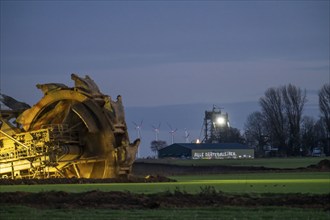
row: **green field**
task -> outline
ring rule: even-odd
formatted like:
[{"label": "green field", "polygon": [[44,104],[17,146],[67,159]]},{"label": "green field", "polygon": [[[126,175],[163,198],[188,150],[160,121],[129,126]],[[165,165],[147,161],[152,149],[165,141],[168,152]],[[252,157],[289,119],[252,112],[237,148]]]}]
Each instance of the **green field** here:
[{"label": "green field", "polygon": [[266,158],[248,159],[244,159],[210,160],[195,160],[169,159],[159,159],[155,160],[151,159],[138,160],[139,162],[150,163],[172,164],[176,165],[187,166],[214,166],[218,165],[227,166],[252,166],[259,167],[261,166],[269,168],[296,168],[305,167],[316,164],[322,160],[326,159],[330,160],[330,157],[297,157],[293,158]]},{"label": "green field", "polygon": [[136,193],[154,193],[168,191],[172,191],[179,189],[191,193],[195,193],[199,192],[201,188],[208,186],[214,187],[217,191],[221,191],[231,193],[304,193],[317,194],[330,193],[330,172],[294,172],[290,173],[260,173],[238,174],[225,174],[209,175],[187,176],[175,176],[171,177],[179,182],[152,183],[136,183],[82,184],[69,184],[47,185],[4,185],[0,186],[0,192],[6,192],[23,191],[30,192],[49,191],[53,190],[57,191],[80,192],[95,190],[106,191],[128,191]]}]

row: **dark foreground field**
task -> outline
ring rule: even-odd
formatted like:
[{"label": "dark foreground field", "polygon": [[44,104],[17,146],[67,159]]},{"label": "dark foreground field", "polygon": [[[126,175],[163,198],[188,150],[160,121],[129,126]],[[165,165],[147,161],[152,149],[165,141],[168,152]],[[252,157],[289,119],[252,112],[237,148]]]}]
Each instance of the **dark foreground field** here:
[{"label": "dark foreground field", "polygon": [[266,206],[306,208],[311,209],[317,209],[325,211],[330,211],[330,194],[322,195],[294,194],[262,194],[254,195],[249,194],[239,195],[227,194],[215,191],[212,187],[201,188],[201,192],[197,194],[191,194],[178,190],[154,194],[136,194],[128,192],[113,192],[93,191],[81,193],[69,193],[61,191],[55,191],[34,193],[20,192],[14,192],[0,193],[0,204],[24,205],[37,208],[54,208],[58,209],[87,208],[133,209],[147,209],[170,208],[224,207],[225,206],[256,207]]}]

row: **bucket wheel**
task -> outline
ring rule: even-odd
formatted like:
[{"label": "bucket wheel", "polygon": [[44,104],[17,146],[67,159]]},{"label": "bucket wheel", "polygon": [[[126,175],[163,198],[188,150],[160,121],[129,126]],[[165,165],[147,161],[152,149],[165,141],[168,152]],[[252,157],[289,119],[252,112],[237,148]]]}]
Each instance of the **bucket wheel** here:
[{"label": "bucket wheel", "polygon": [[[136,153],[138,143],[133,146],[129,142],[121,99],[116,102],[112,101],[110,97],[102,94],[94,82],[88,76],[81,78],[72,73],[72,78],[75,82],[75,88],[69,88],[62,84],[45,84],[36,86],[44,92],[44,97],[36,104],[31,108],[23,112],[17,119],[17,121],[25,132],[34,131],[45,128],[55,128],[66,132],[72,136],[65,140],[56,140],[61,141],[61,145],[65,145],[67,154],[57,161],[58,165],[57,168],[65,177],[92,178],[110,178],[117,177],[120,169],[118,159],[118,149],[125,149],[134,150],[130,155],[126,155],[121,159],[131,158],[135,151]],[[123,152],[129,152],[128,150],[124,150]]]}]

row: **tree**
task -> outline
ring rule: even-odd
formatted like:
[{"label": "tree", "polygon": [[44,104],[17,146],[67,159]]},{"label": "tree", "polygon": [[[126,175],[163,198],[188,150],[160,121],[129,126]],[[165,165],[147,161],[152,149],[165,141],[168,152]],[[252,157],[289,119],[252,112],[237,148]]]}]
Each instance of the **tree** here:
[{"label": "tree", "polygon": [[306,91],[303,91],[299,88],[291,84],[277,88],[269,88],[265,93],[264,97],[261,97],[259,101],[262,109],[262,113],[269,138],[271,145],[279,148],[279,153],[282,155],[296,155],[300,154],[301,138],[300,130],[302,114],[306,100]]},{"label": "tree", "polygon": [[268,133],[270,140],[271,144],[279,148],[279,154],[286,154],[286,123],[285,119],[283,103],[282,104],[281,90],[278,88],[269,88],[265,93],[264,97],[261,97],[259,101],[261,106],[263,115],[265,120],[265,124],[268,129]]},{"label": "tree", "polygon": [[317,140],[316,146],[322,148],[325,154],[328,155],[330,154],[329,139],[329,134],[327,130],[327,126],[324,118],[322,117],[316,122],[315,127],[315,129]]},{"label": "tree", "polygon": [[224,130],[220,132],[220,143],[244,143],[244,138],[241,134],[239,129],[231,127],[227,127],[229,128],[222,129]]},{"label": "tree", "polygon": [[244,126],[245,135],[246,141],[250,146],[255,146],[256,148],[256,154],[257,156],[262,155],[264,154],[264,150],[263,148],[267,143],[267,138],[266,140],[267,134],[267,130],[265,126],[264,117],[261,112],[256,111],[256,112],[251,113],[247,118],[247,120]]},{"label": "tree", "polygon": [[295,86],[291,84],[281,87],[282,98],[283,100],[283,104],[286,120],[287,118],[289,132],[288,135],[288,154],[299,154],[299,150],[301,145],[300,140],[300,127],[303,109],[306,102],[306,91],[303,91]]},{"label": "tree", "polygon": [[326,133],[326,143],[324,147],[324,150],[326,154],[330,154],[330,84],[325,84],[321,89],[319,92],[319,104],[321,115],[321,120],[325,123],[327,132]]},{"label": "tree", "polygon": [[327,155],[329,155],[330,151],[328,143],[327,133],[327,129],[326,124],[324,118],[321,117],[319,120],[315,121],[313,117],[305,116],[302,121],[301,133],[302,135],[302,147],[304,151],[304,154],[308,154],[308,153],[312,152],[313,148],[317,147],[322,149],[322,152],[326,154]]},{"label": "tree", "polygon": [[302,120],[301,131],[301,146],[304,155],[308,155],[312,150],[316,145],[317,147],[318,139],[318,135],[317,131],[316,122],[313,117],[308,116],[304,116]]},{"label": "tree", "polygon": [[155,140],[151,142],[151,147],[150,145],[151,151],[155,153],[155,157],[157,157],[158,151],[163,148],[167,146],[167,145],[166,141],[159,140],[157,141]]},{"label": "tree", "polygon": [[321,114],[321,117],[323,117],[325,121],[327,128],[328,134],[330,134],[330,84],[325,84],[321,89],[319,92],[319,106]]}]

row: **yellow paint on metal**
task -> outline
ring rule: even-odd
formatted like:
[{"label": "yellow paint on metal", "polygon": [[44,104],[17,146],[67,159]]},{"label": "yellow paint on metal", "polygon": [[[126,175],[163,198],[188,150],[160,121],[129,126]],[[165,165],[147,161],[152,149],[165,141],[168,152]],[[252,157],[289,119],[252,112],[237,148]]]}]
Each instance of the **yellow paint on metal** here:
[{"label": "yellow paint on metal", "polygon": [[[125,120],[125,114],[120,95],[115,102],[110,96],[102,94],[93,80],[87,76],[82,78],[72,73],[71,77],[75,82],[75,86],[70,88],[62,84],[50,83],[36,86],[45,94],[38,103],[22,112],[18,117],[13,119],[14,114],[0,114],[0,129],[2,134],[0,138],[0,178],[20,178],[24,177],[31,178],[67,177],[88,178],[115,178],[121,175],[129,175],[140,141],[136,140],[130,143]],[[8,121],[12,121],[16,119],[17,126],[11,125]],[[23,146],[25,150],[18,150],[17,145]]]}]

